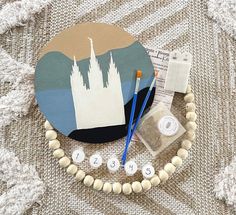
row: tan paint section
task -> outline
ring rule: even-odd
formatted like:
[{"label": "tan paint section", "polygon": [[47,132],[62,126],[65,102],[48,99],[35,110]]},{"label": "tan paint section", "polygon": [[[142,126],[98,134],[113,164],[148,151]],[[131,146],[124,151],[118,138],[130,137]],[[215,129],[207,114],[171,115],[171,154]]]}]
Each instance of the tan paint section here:
[{"label": "tan paint section", "polygon": [[90,57],[90,44],[88,38],[89,37],[93,39],[94,49],[96,55],[100,55],[112,49],[123,48],[129,46],[136,40],[129,34],[122,29],[113,25],[98,23],[85,23],[83,24],[79,24],[69,28],[54,37],[42,50],[40,54],[40,57],[49,52],[53,51],[57,51],[61,52],[71,59],[75,56],[77,61],[83,59]]}]

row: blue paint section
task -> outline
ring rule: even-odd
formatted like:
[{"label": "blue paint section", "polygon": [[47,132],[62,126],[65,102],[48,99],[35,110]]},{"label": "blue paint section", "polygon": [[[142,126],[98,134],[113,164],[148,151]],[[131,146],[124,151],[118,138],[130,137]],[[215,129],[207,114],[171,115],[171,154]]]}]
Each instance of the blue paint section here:
[{"label": "blue paint section", "polygon": [[37,92],[36,97],[37,101],[40,105],[40,110],[44,113],[46,118],[49,119],[51,124],[57,129],[61,132],[66,135],[69,135],[72,131],[76,129],[75,113],[71,91],[67,89],[56,89],[54,90],[49,90],[45,91]]}]

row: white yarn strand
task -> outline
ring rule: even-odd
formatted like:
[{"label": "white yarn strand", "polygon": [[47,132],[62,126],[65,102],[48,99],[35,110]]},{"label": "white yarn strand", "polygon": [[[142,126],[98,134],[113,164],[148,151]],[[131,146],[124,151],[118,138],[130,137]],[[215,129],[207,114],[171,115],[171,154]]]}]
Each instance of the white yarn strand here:
[{"label": "white yarn strand", "polygon": [[13,152],[9,152],[8,150],[4,149],[0,149],[0,180],[6,181],[8,190],[0,196],[0,214],[9,215],[18,215],[22,214],[36,202],[41,198],[45,190],[44,184],[39,177],[37,172],[34,167],[28,165],[20,164],[18,159]]},{"label": "white yarn strand", "polygon": [[34,76],[34,69],[28,65],[17,61],[11,58],[11,56],[7,54],[7,52],[0,47],[0,83],[4,83],[8,82],[8,83],[12,84],[10,92],[0,98],[0,116],[1,114],[0,123],[0,127],[8,125],[14,120],[15,120],[22,116],[27,114],[34,97],[34,86],[33,82]]},{"label": "white yarn strand", "polygon": [[22,1],[17,1],[10,3],[5,4],[0,12],[0,34],[2,34],[14,27],[17,26],[21,26],[27,21],[31,19],[34,14],[38,13],[46,6],[52,1],[50,0],[20,0]]}]

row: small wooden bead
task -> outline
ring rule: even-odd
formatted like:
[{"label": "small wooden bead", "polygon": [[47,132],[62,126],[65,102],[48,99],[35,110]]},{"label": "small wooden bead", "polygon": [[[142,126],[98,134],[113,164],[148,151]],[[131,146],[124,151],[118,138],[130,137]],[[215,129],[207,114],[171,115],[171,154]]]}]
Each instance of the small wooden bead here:
[{"label": "small wooden bead", "polygon": [[49,122],[49,121],[46,120],[44,124],[45,129],[48,130],[53,130],[53,128]]},{"label": "small wooden bead", "polygon": [[160,170],[159,173],[159,177],[161,181],[161,182],[165,183],[168,179],[169,177],[168,173],[164,170]]},{"label": "small wooden bead", "polygon": [[195,132],[192,130],[188,131],[187,130],[186,135],[187,139],[191,141],[194,141],[196,137]]},{"label": "small wooden bead", "polygon": [[177,155],[183,160],[187,158],[188,156],[188,151],[185,149],[181,148],[177,151]]},{"label": "small wooden bead", "polygon": [[189,150],[192,146],[192,142],[188,140],[183,140],[181,144],[181,147],[187,150]]},{"label": "small wooden bead", "polygon": [[191,102],[192,103],[187,103],[186,106],[186,111],[189,112],[194,112],[196,109],[196,105],[195,104]]},{"label": "small wooden bead", "polygon": [[94,182],[94,178],[92,176],[88,175],[86,177],[85,175],[84,182],[83,180],[84,185],[88,187],[92,186],[93,182]]},{"label": "small wooden bead", "polygon": [[136,181],[134,182],[133,182],[131,186],[132,186],[132,191],[133,189],[134,193],[140,193],[142,191],[142,187],[140,182]]},{"label": "small wooden bead", "polygon": [[187,85],[186,93],[191,93],[192,91],[191,85]]},{"label": "small wooden bead", "polygon": [[112,190],[112,186],[109,182],[105,182],[103,186],[103,192],[108,193],[110,193]]},{"label": "small wooden bead", "polygon": [[189,103],[194,101],[194,94],[192,93],[188,93],[188,94],[184,96],[184,101]]},{"label": "small wooden bead", "polygon": [[174,166],[179,167],[182,165],[182,159],[180,157],[176,156],[174,156],[171,161],[171,162]]},{"label": "small wooden bead", "polygon": [[103,184],[102,180],[98,179],[97,178],[94,182],[93,187],[94,189],[99,191],[103,188]]},{"label": "small wooden bead", "polygon": [[70,162],[71,162],[69,158],[67,157],[62,157],[59,161],[59,165],[64,168],[68,166],[69,166]]},{"label": "small wooden bead", "polygon": [[116,194],[117,194],[121,193],[122,189],[122,185],[120,183],[116,182],[112,185],[113,192]]},{"label": "small wooden bead", "polygon": [[145,179],[141,182],[141,183],[143,190],[146,191],[150,189],[151,187],[151,182],[149,180]]},{"label": "small wooden bead", "polygon": [[48,130],[47,132],[46,130],[46,135],[45,136],[47,140],[53,140],[57,138],[57,133],[53,130]]},{"label": "small wooden bead", "polygon": [[195,122],[197,118],[197,116],[195,112],[187,112],[186,117],[186,118],[188,121],[192,121]]},{"label": "small wooden bead", "polygon": [[125,195],[128,195],[132,193],[132,187],[130,183],[125,183],[124,185],[123,183],[122,190]]},{"label": "small wooden bead", "polygon": [[197,128],[197,124],[194,122],[190,121],[186,123],[185,127],[187,130],[191,130],[195,131]]},{"label": "small wooden bead", "polygon": [[164,167],[164,169],[167,173],[171,175],[172,174],[175,172],[176,168],[172,163],[167,163]]},{"label": "small wooden bead", "polygon": [[49,143],[49,148],[52,149],[56,149],[60,148],[60,142],[56,139],[52,140],[50,140]]},{"label": "small wooden bead", "polygon": [[158,176],[156,175],[154,175],[151,179],[150,181],[153,187],[154,186],[158,186],[160,184],[160,180]]},{"label": "small wooden bead", "polygon": [[59,148],[60,149],[56,149],[53,153],[53,156],[56,158],[60,158],[64,156],[65,155],[64,150]]},{"label": "small wooden bead", "polygon": [[76,174],[75,178],[77,179],[75,180],[82,181],[83,180],[85,176],[85,172],[83,170],[79,170]]},{"label": "small wooden bead", "polygon": [[67,173],[71,175],[77,174],[76,173],[78,169],[76,165],[72,164],[68,166],[70,167],[67,168]]}]

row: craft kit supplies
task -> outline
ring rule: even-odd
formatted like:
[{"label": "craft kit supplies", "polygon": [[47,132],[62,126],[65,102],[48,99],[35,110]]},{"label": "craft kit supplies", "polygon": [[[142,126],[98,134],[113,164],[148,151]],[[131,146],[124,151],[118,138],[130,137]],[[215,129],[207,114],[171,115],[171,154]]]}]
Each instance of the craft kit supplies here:
[{"label": "craft kit supplies", "polygon": [[159,103],[157,106],[152,109],[144,116],[139,125],[137,129],[137,135],[141,141],[142,141],[149,151],[154,157],[159,153],[165,149],[167,147],[173,142],[185,133],[185,129],[180,123],[173,115],[163,103]]},{"label": "craft kit supplies", "polygon": [[109,171],[109,172],[114,173],[118,171],[120,167],[120,162],[117,157],[113,156],[114,157],[109,158],[107,162],[107,167]]},{"label": "craft kit supplies", "polygon": [[127,176],[131,176],[135,174],[137,172],[138,168],[138,167],[135,161],[131,160],[127,162],[126,162],[124,166],[125,171]]},{"label": "craft kit supplies", "polygon": [[150,164],[149,163],[145,165],[142,167],[142,174],[144,178],[152,178],[154,176],[155,172],[155,171],[154,167]]},{"label": "craft kit supplies", "polygon": [[103,160],[100,154],[96,153],[92,155],[89,160],[90,166],[95,169],[100,167],[102,164]]},{"label": "craft kit supplies", "polygon": [[128,148],[130,141],[131,134],[132,130],[132,126],[134,118],[135,111],[136,107],[137,97],[138,92],[140,83],[140,79],[142,75],[142,71],[140,70],[139,69],[136,73],[136,82],[134,94],[132,104],[130,118],[129,120],[128,131],[126,139],[125,147],[122,157],[122,165],[124,165],[126,161],[127,154]]},{"label": "craft kit supplies", "polygon": [[84,161],[85,157],[85,154],[82,148],[78,149],[77,149],[72,152],[72,159],[75,164],[78,164]]},{"label": "craft kit supplies", "polygon": [[191,66],[192,60],[192,56],[191,54],[186,52],[182,54],[178,51],[174,51],[170,53],[168,67],[166,79],[165,84],[165,90],[169,90],[175,92],[186,93]]}]

